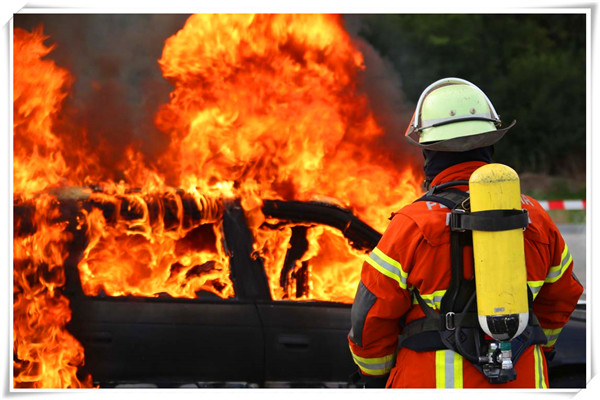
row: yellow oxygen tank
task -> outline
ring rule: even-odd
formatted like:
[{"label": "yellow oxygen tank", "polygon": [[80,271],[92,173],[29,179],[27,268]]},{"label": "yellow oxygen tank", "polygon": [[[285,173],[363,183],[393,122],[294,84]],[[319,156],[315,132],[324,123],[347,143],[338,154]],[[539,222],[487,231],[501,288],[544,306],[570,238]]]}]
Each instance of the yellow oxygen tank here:
[{"label": "yellow oxygen tank", "polygon": [[[491,337],[500,341],[508,341],[522,333],[528,322],[528,300],[526,267],[525,262],[523,228],[495,231],[484,231],[472,230],[473,247],[478,316],[480,326]],[[521,210],[521,202],[520,183],[518,175],[511,167],[495,163],[478,168],[469,179],[470,205],[472,213],[490,210]]]}]

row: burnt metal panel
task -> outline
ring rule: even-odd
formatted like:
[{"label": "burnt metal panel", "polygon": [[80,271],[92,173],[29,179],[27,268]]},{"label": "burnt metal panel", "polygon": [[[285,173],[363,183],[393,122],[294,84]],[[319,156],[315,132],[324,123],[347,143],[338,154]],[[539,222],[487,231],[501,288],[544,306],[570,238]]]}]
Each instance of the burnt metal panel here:
[{"label": "burnt metal panel", "polygon": [[71,302],[73,319],[68,326],[69,331],[81,342],[85,349],[85,365],[80,373],[91,373],[94,381],[104,385],[113,382],[171,382],[242,381],[259,383],[263,381],[264,361],[263,334],[254,304],[230,300],[217,300],[213,301],[170,299],[153,299],[124,297],[116,298],[80,297]]},{"label": "burnt metal panel", "polygon": [[246,223],[244,212],[240,204],[239,199],[226,204],[223,216],[224,245],[230,259],[231,278],[237,298],[241,300],[270,300],[271,298],[268,281],[262,260],[254,250],[253,245],[254,239]]},{"label": "burnt metal panel", "polygon": [[317,387],[321,382],[348,382],[349,377],[356,369],[348,348],[347,336],[350,325],[350,305],[311,301],[303,302],[280,301],[276,302],[257,304],[265,335],[265,354],[266,364],[265,381],[270,382],[292,382]]},{"label": "burnt metal panel", "polygon": [[320,202],[287,201],[277,200],[264,200],[262,209],[265,216],[295,223],[305,223],[324,224],[339,229],[348,240],[353,247],[360,250],[370,250],[376,246],[382,235],[362,221],[348,210],[344,209],[332,204]]},{"label": "burnt metal panel", "polygon": [[252,237],[246,225],[242,208],[235,202],[230,204],[223,216],[224,243],[230,256],[230,269],[236,297],[224,300],[209,292],[198,292],[198,299],[179,299],[161,295],[157,298],[90,296],[83,295],[77,265],[87,241],[81,231],[75,232],[65,266],[66,280],[64,292],[70,299],[72,318],[67,328],[85,348],[85,364],[79,373],[92,375],[93,380],[103,386],[126,382],[161,382],[174,383],[239,381],[259,383],[264,382],[264,337],[254,298],[271,299],[261,259],[251,259]]}]

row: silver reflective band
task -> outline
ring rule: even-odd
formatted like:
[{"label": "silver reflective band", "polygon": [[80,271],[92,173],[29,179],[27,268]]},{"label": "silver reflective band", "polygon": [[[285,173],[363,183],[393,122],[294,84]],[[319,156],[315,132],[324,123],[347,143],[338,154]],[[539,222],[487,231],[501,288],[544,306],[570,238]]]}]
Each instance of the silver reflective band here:
[{"label": "silver reflective band", "polygon": [[454,353],[451,351],[446,351],[445,354],[446,367],[445,382],[445,387],[448,388],[453,388],[454,386]]},{"label": "silver reflective band", "polygon": [[350,351],[352,355],[354,361],[360,368],[362,370],[368,374],[373,375],[383,375],[389,373],[394,365],[395,361],[395,352],[389,355],[383,357],[367,358],[363,358],[358,356],[354,354],[350,346]]},{"label": "silver reflective band", "polygon": [[[437,291],[431,294],[420,294],[421,297],[428,306],[434,309],[440,309],[439,304],[440,304],[443,297],[446,292],[447,291],[443,290],[441,291]],[[415,296],[413,299],[413,304],[419,304]]]},{"label": "silver reflective band", "polygon": [[544,365],[543,359],[540,348],[537,344],[534,350],[535,363],[536,369],[536,388],[547,388],[545,384],[544,373]]},{"label": "silver reflective band", "polygon": [[544,283],[544,281],[528,281],[527,283],[531,291],[533,299],[535,299],[538,294],[540,291]]},{"label": "silver reflective band", "polygon": [[367,370],[385,370],[392,367],[393,365],[394,360],[392,358],[392,360],[380,363],[370,364],[362,362],[355,357],[354,358],[354,359],[357,365],[359,365],[362,369]]},{"label": "silver reflective band", "polygon": [[562,330],[562,328],[557,328],[559,329],[543,329],[545,335],[547,339],[547,342],[543,345],[548,347],[553,346],[557,340]]},{"label": "silver reflective band", "polygon": [[550,342],[556,341],[559,336],[559,334],[555,334],[553,335],[546,335],[547,339],[547,343],[552,343]]},{"label": "silver reflective band", "polygon": [[421,130],[426,129],[438,124],[453,121],[462,121],[470,119],[485,119],[491,122],[497,122],[497,120],[494,120],[489,113],[482,114],[470,115],[466,117],[457,116],[451,117],[441,118],[428,120],[422,122],[422,127],[417,129]]},{"label": "silver reflective band", "polygon": [[565,243],[565,248],[562,255],[561,264],[557,266],[551,268],[545,280],[547,282],[554,282],[560,278],[566,269],[570,264],[572,260],[572,257],[568,248]]},{"label": "silver reflective band", "polygon": [[393,279],[399,280],[399,283],[406,289],[407,278],[403,276],[401,269],[389,263],[381,257],[375,253],[375,249],[374,251],[370,253],[369,257],[380,267],[384,269],[393,275]]},{"label": "silver reflective band", "polygon": [[435,352],[436,366],[436,388],[463,388],[463,359],[460,355],[451,350],[439,350]]}]

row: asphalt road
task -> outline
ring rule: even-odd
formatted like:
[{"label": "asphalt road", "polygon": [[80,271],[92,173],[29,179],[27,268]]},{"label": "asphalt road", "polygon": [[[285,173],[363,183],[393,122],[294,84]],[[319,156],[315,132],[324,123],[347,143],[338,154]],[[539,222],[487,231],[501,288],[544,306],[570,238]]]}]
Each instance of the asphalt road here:
[{"label": "asphalt road", "polygon": [[557,225],[564,239],[568,246],[573,258],[575,274],[584,287],[584,292],[580,300],[585,300],[586,296],[585,287],[586,289],[586,225]]}]

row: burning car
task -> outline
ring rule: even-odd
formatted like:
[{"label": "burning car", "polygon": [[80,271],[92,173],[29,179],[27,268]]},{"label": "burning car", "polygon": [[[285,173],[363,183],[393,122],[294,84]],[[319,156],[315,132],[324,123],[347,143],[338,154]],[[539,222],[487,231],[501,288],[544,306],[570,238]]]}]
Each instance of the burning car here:
[{"label": "burning car", "polygon": [[[332,283],[326,284],[328,272],[318,268],[337,269],[340,255],[329,255],[309,244],[308,236],[325,231],[332,235],[318,236],[325,249],[327,241],[337,238],[358,254],[364,254],[376,245],[381,235],[346,209],[324,201],[299,201],[265,200],[261,208],[264,218],[258,231],[278,232],[282,239],[257,248],[257,238],[251,232],[248,219],[238,200],[199,203],[181,191],[172,197],[152,198],[134,203],[126,196],[108,204],[89,191],[82,197],[80,191],[77,197],[68,199],[60,196],[58,219],[76,221],[81,214],[99,210],[110,224],[128,223],[132,225],[145,216],[166,226],[194,225],[180,241],[206,251],[222,246],[227,261],[209,260],[187,269],[186,282],[202,277],[203,281],[193,298],[185,298],[166,291],[154,297],[123,295],[111,288],[111,279],[104,276],[100,290],[87,283],[87,264],[93,273],[93,245],[91,252],[89,240],[96,240],[75,224],[71,224],[73,237],[65,265],[66,280],[63,292],[71,304],[72,317],[66,328],[85,348],[85,364],[77,374],[81,376],[91,375],[94,384],[103,387],[138,385],[161,387],[352,387],[349,377],[356,370],[348,351],[346,337],[350,323],[350,305],[353,295],[334,301],[319,291],[335,291],[346,277],[337,276]],[[585,387],[585,306],[574,313],[557,344],[558,356],[550,365],[551,387]],[[24,206],[16,208],[18,225],[26,232],[28,208]],[[357,281],[362,258],[356,257],[352,264],[354,287]],[[277,273],[269,272],[269,256],[275,254]],[[229,272],[227,284],[219,271],[222,265]],[[183,266],[171,265],[169,274],[176,275]],[[330,265],[319,266],[320,257],[330,261]]]},{"label": "burning car", "polygon": [[[410,152],[387,137],[359,82],[366,63],[356,41],[345,31],[339,15],[228,15],[192,15],[181,29],[167,39],[157,66],[172,88],[167,101],[149,118],[163,139],[152,154],[146,154],[139,138],[123,128],[126,110],[110,81],[89,83],[101,104],[86,104],[93,121],[87,121],[78,101],[73,101],[71,86],[77,77],[51,59],[54,44],[48,45],[42,29],[14,29],[13,198],[14,207],[13,268],[13,385],[17,388],[74,388],[144,383],[159,386],[201,385],[282,386],[348,386],[348,376],[355,370],[347,345],[351,303],[356,291],[363,256],[375,245],[391,213],[419,196],[421,173]],[[574,319],[558,346],[583,345],[581,322]],[[584,361],[569,347],[560,363],[569,374]],[[339,205],[312,200],[319,195],[342,200]],[[109,108],[114,114],[102,119],[96,114]]]}]

